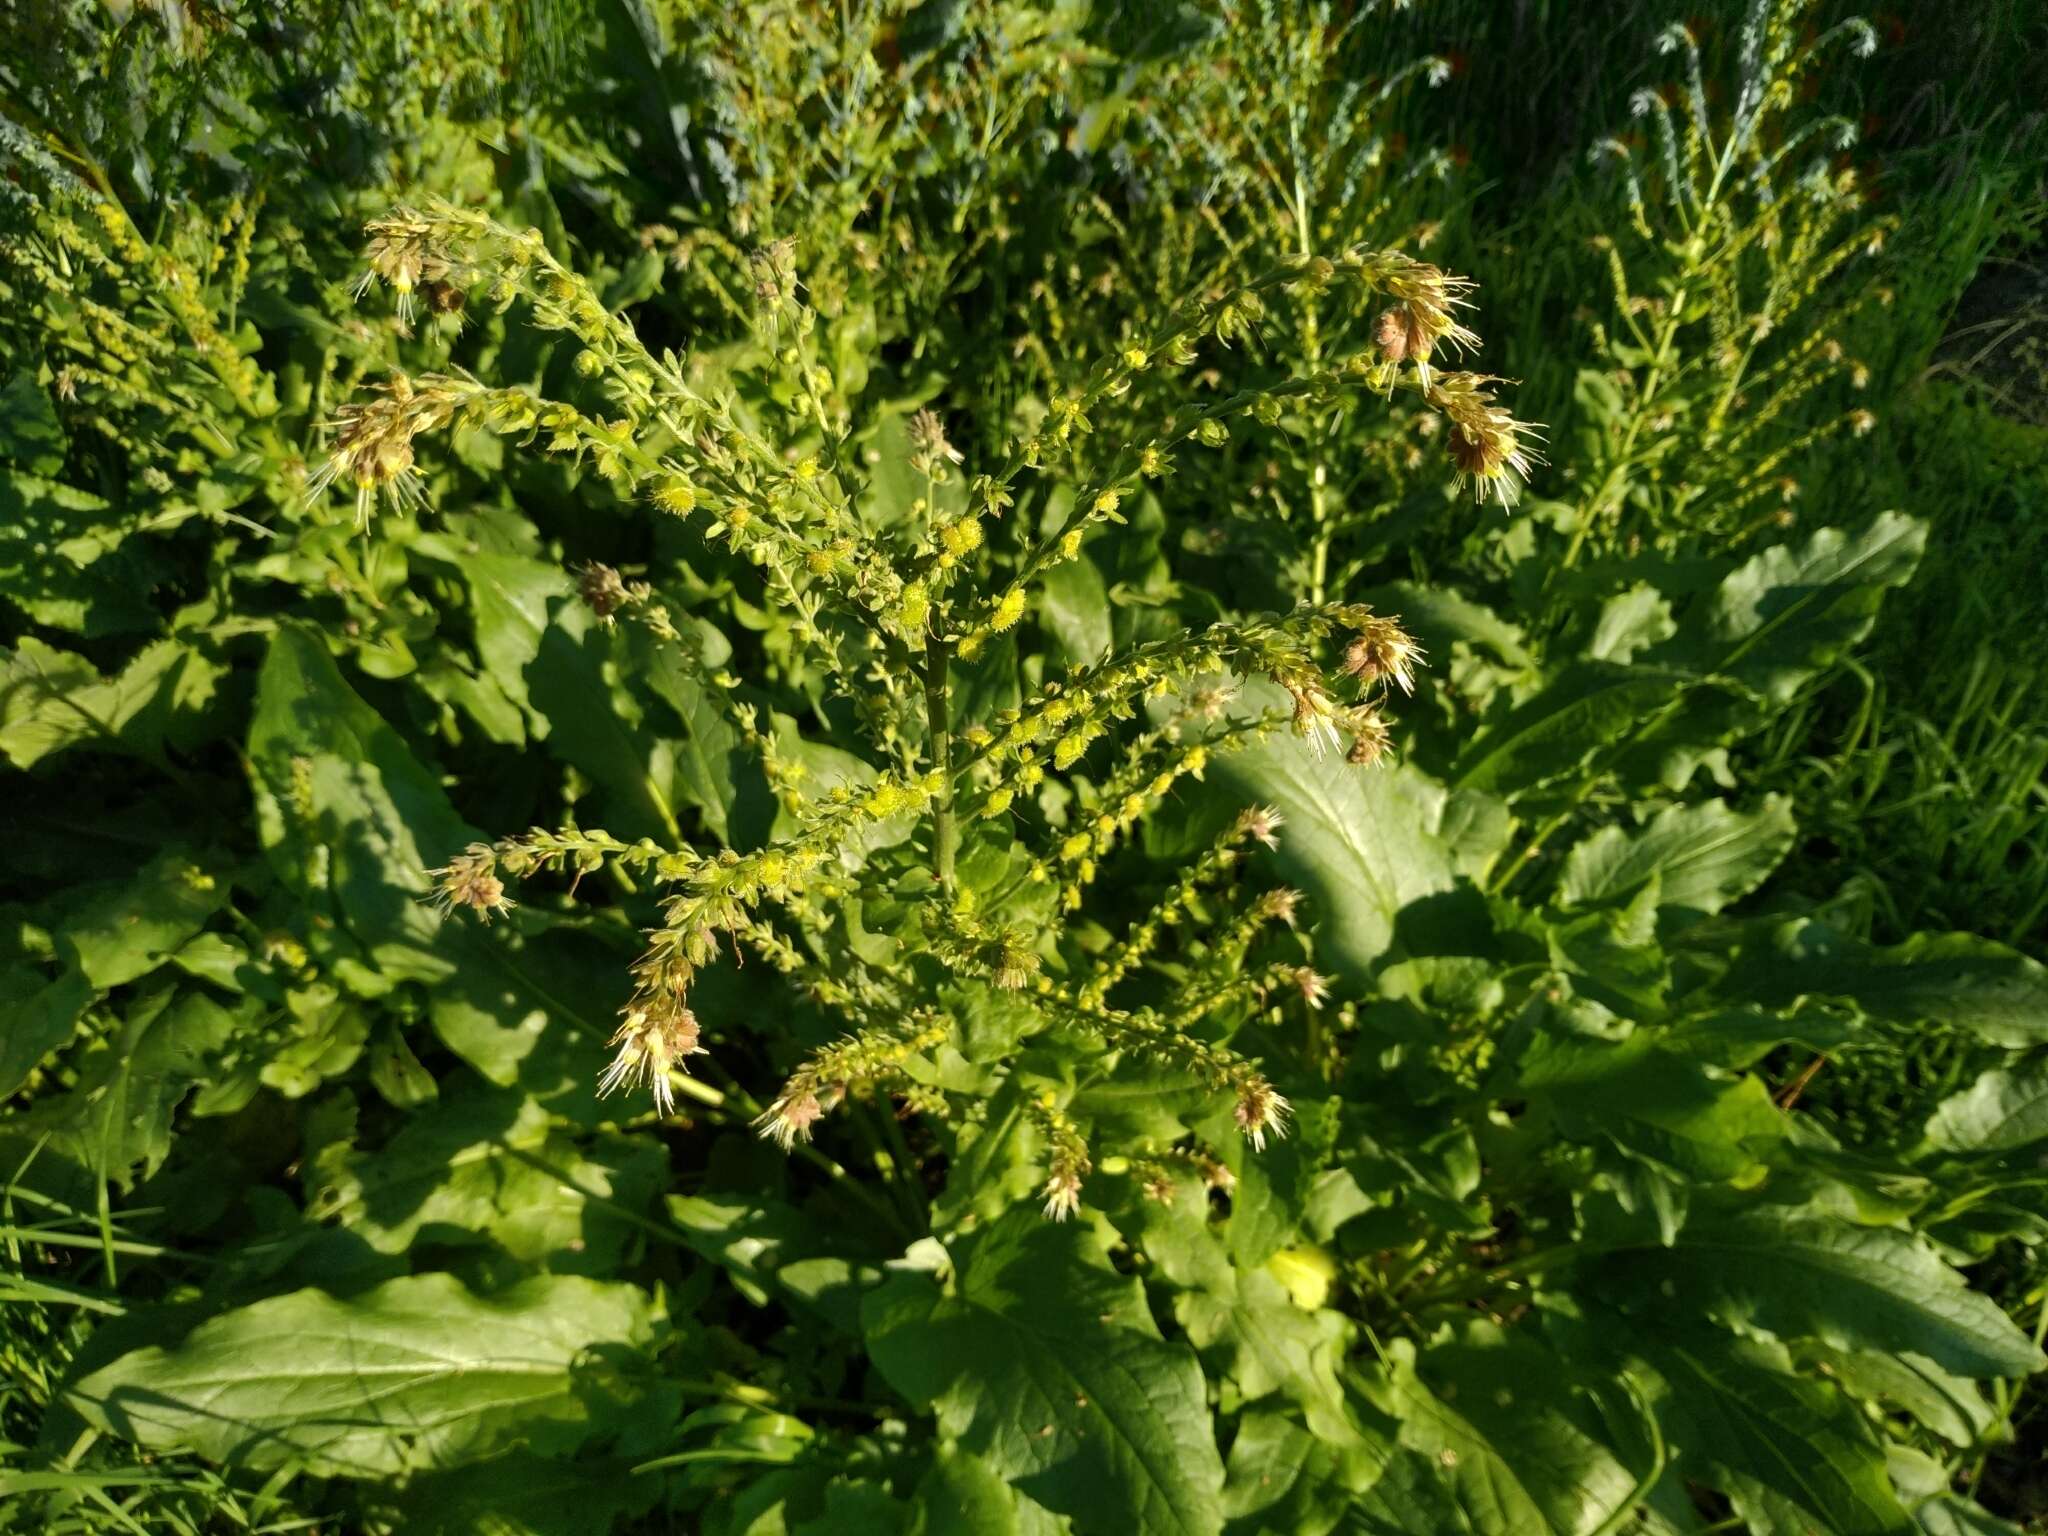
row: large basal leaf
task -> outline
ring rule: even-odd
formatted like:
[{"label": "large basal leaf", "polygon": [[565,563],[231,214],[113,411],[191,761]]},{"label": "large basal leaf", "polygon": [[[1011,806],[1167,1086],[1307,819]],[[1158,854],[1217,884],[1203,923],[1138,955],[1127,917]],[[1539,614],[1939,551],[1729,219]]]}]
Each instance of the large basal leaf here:
[{"label": "large basal leaf", "polygon": [[1927,1141],[1935,1147],[1949,1152],[1996,1153],[2013,1151],[2048,1139],[2048,1062],[2035,1061],[2025,1065],[1991,1070],[1981,1075],[1969,1088],[1940,1102],[1926,1126]]},{"label": "large basal leaf", "polygon": [[[148,595],[164,576],[157,551],[138,529],[139,517],[117,515],[101,497],[67,484],[0,464],[0,600],[15,606],[36,624],[93,638],[107,633],[156,631],[161,620]],[[53,475],[62,466],[48,465]]]},{"label": "large basal leaf", "polygon": [[1978,1382],[1944,1370],[1923,1356],[1842,1350],[1807,1342],[1797,1352],[1801,1364],[1816,1366],[1854,1396],[1910,1415],[1924,1427],[1963,1451],[1979,1444],[1992,1430],[1998,1414]]},{"label": "large basal leaf", "polygon": [[818,1214],[768,1197],[748,1201],[704,1196],[670,1196],[667,1205],[672,1225],[697,1254],[725,1269],[736,1291],[758,1306],[772,1299],[811,1311],[827,1323],[857,1337],[861,1331],[861,1294],[878,1283],[885,1254],[869,1241],[850,1241],[847,1233],[820,1220]]},{"label": "large basal leaf", "polygon": [[257,787],[257,821],[264,845],[283,883],[393,974],[439,979],[450,966],[430,959],[439,919],[420,901],[429,886],[425,872],[471,841],[473,834],[451,807],[439,783],[412,755],[401,738],[353,692],[320,642],[304,631],[286,627],[275,634],[260,676],[249,736],[249,756]]},{"label": "large basal leaf", "polygon": [[562,1129],[530,1098],[476,1086],[409,1118],[387,1145],[371,1153],[340,1142],[323,1149],[307,1172],[310,1215],[342,1224],[379,1252],[397,1254],[423,1240],[454,1247],[489,1241],[520,1262],[548,1267],[558,1273],[606,1274],[635,1230],[631,1218],[651,1201],[666,1172],[660,1145],[643,1139],[578,1137]]},{"label": "large basal leaf", "polygon": [[1390,1442],[1375,1444],[1368,1455],[1348,1454],[1279,1412],[1255,1407],[1241,1416],[1230,1454],[1224,1497],[1227,1536],[1326,1536],[1353,1514],[1357,1495],[1379,1483],[1391,1462],[1404,1457]]},{"label": "large basal leaf", "polygon": [[1662,1028],[1657,1038],[1664,1049],[1707,1064],[1734,1069],[1747,1068],[1784,1043],[1795,1043],[1815,1052],[1829,1052],[1861,1040],[1868,1031],[1863,1021],[1840,1011],[1811,1006],[1782,1013],[1764,1008],[1719,1008],[1681,1018]]},{"label": "large basal leaf", "polygon": [[1655,878],[1658,904],[1713,914],[1757,888],[1775,869],[1794,844],[1796,829],[1788,796],[1771,795],[1753,812],[1737,812],[1719,800],[1663,809],[1639,830],[1629,831],[1609,823],[1571,849],[1564,866],[1558,898],[1565,905],[1624,903]]},{"label": "large basal leaf", "polygon": [[1284,878],[1307,894],[1316,924],[1318,965],[1362,986],[1393,939],[1397,914],[1412,902],[1453,888],[1457,871],[1452,849],[1442,832],[1450,797],[1444,787],[1408,766],[1362,771],[1335,755],[1318,760],[1290,735],[1282,735],[1213,761],[1209,774],[1239,804],[1269,803],[1284,816],[1278,851],[1269,857]]},{"label": "large basal leaf", "polygon": [[1222,1473],[1200,1368],[1188,1348],[1161,1340],[1138,1281],[1115,1273],[1087,1228],[1046,1222],[1032,1207],[1015,1207],[997,1223],[955,1244],[956,1268],[947,1286],[927,1275],[901,1274],[864,1298],[861,1316],[875,1367],[912,1404],[936,1411],[940,1428],[1046,1508],[1075,1518],[1081,1529],[1183,1536],[1220,1530]]},{"label": "large basal leaf", "polygon": [[19,1119],[18,1129],[48,1139],[49,1154],[65,1157],[125,1187],[133,1170],[153,1174],[171,1152],[173,1117],[180,1103],[209,1075],[209,1058],[248,1024],[247,1011],[238,1019],[201,990],[177,994],[166,989],[132,1005],[102,1049],[85,1053],[77,1060],[78,1082],[68,1093],[38,1099]]},{"label": "large basal leaf", "polygon": [[[475,839],[434,778],[410,753],[402,739],[352,691],[318,642],[296,630],[277,634],[260,678],[249,748],[257,784],[258,826],[273,865],[288,888],[328,921],[350,960],[369,959],[386,980],[413,979],[429,983],[430,1021],[446,1043],[494,1084],[519,1086],[576,1119],[599,1113],[592,1095],[568,1085],[601,1065],[600,1049],[627,984],[621,953],[565,928],[530,935],[438,914],[426,903],[427,869]],[[588,1063],[571,1067],[568,1054],[586,1047]]]},{"label": "large basal leaf", "polygon": [[1759,1167],[1764,1153],[1785,1135],[1783,1117],[1757,1079],[1720,1077],[1696,1061],[1661,1049],[1653,1030],[1641,1029],[1619,1043],[1591,1035],[1544,1032],[1536,1035],[1489,1088],[1496,1097],[1522,1098],[1551,1112],[1562,1135],[1575,1140],[1610,1139],[1627,1151],[1696,1180],[1727,1181]]},{"label": "large basal leaf", "polygon": [[577,1461],[548,1459],[518,1451],[489,1460],[421,1475],[406,1485],[398,1499],[398,1526],[410,1536],[609,1536],[623,1516],[643,1512],[662,1491],[658,1479],[632,1476],[632,1463],[617,1460]]},{"label": "large basal leaf", "polygon": [[[1174,1315],[1217,1375],[1228,1380],[1246,1403],[1281,1394],[1293,1402],[1320,1443],[1347,1463],[1355,1477],[1373,1457],[1349,1411],[1338,1375],[1352,1330],[1343,1315],[1314,1303],[1298,1302],[1269,1264],[1232,1255],[1235,1239],[1226,1244],[1226,1231],[1210,1220],[1206,1193],[1198,1179],[1184,1178],[1170,1203],[1140,1198],[1127,1203],[1118,1220],[1135,1248],[1141,1248],[1160,1276],[1175,1286]],[[1240,1211],[1257,1202],[1241,1181],[1232,1199]]]},{"label": "large basal leaf", "polygon": [[1887,1477],[1884,1455],[1858,1409],[1833,1388],[1792,1375],[1781,1352],[1766,1345],[1676,1323],[1667,1337],[1630,1340],[1667,1386],[1669,1395],[1657,1405],[1669,1442],[1681,1451],[1681,1474],[1722,1487],[1754,1530],[1785,1534],[1826,1531],[1831,1536],[1906,1536],[1913,1528]]},{"label": "large basal leaf", "polygon": [[196,1452],[211,1460],[267,1469],[299,1463],[317,1475],[375,1477],[458,1464],[515,1441],[562,1453],[592,1433],[593,1399],[578,1377],[597,1351],[631,1349],[647,1341],[653,1321],[648,1297],[633,1287],[562,1276],[537,1276],[489,1298],[474,1295],[451,1276],[430,1274],[398,1278],[344,1301],[312,1288],[254,1303],[202,1323],[174,1347],[148,1347],[123,1356],[70,1386],[66,1398],[93,1426],[153,1449]]},{"label": "large basal leaf", "polygon": [[1057,1522],[1041,1508],[1021,1499],[1014,1489],[983,1460],[948,1442],[935,1449],[929,1469],[919,1482],[914,1496],[922,1521],[922,1536],[1038,1536],[1039,1529],[1052,1536]]},{"label": "large basal leaf", "polygon": [[1039,597],[1039,621],[1055,644],[1061,661],[1070,666],[1093,666],[1106,656],[1113,642],[1109,598],[1101,575],[1091,559],[1084,555],[1052,567],[1042,579]]},{"label": "large basal leaf", "polygon": [[159,640],[136,653],[118,673],[103,678],[89,661],[24,635],[0,662],[0,752],[17,768],[28,769],[65,750],[81,746],[160,761],[167,745],[177,745],[203,734],[202,718],[213,697],[222,669],[183,640]]},{"label": "large basal leaf", "polygon": [[1919,1238],[1894,1228],[1858,1226],[1840,1218],[1765,1208],[1721,1217],[1694,1216],[1673,1245],[1612,1250],[1585,1265],[1580,1286],[1588,1293],[1643,1315],[1713,1316],[1726,1323],[1762,1329],[1788,1340],[1813,1338],[1837,1348],[1920,1354],[1958,1375],[1975,1378],[2018,1377],[2048,1366],[2047,1360],[1988,1295],[1973,1290]]},{"label": "large basal leaf", "polygon": [[70,1041],[78,1020],[97,993],[84,974],[73,968],[48,981],[35,968],[10,966],[0,970],[0,1097],[12,1096],[48,1053]]},{"label": "large basal leaf", "polygon": [[1790,918],[1758,926],[1753,941],[1745,943],[1721,989],[1724,994],[1781,1008],[1806,997],[1842,997],[1873,1017],[1907,1025],[1935,1021],[1972,1032],[1991,1044],[2014,1049],[2048,1042],[2048,968],[2004,946],[1967,934],[1919,934],[1896,946],[1879,947],[1848,937],[1818,919]]},{"label": "large basal leaf", "polygon": [[172,847],[163,850],[131,878],[100,890],[67,923],[62,946],[96,988],[110,989],[151,973],[200,931],[210,917],[229,901],[228,880],[201,866],[187,849]]},{"label": "large basal leaf", "polygon": [[1910,580],[1925,546],[1927,524],[1897,512],[1885,512],[1855,530],[1820,529],[1800,545],[1775,547],[1759,554],[1731,573],[1705,602],[1688,609],[1673,640],[1648,653],[1648,659],[1725,676],[1774,701],[1786,702],[1807,679],[1867,635],[1886,590]]},{"label": "large basal leaf", "polygon": [[[1473,1530],[1487,1536],[1590,1536],[1623,1509],[1637,1504],[1654,1455],[1639,1427],[1626,1460],[1616,1447],[1616,1438],[1567,1360],[1534,1339],[1478,1323],[1411,1362],[1397,1356],[1386,1390],[1389,1406],[1401,1420],[1400,1443],[1436,1460]],[[1649,1533],[1673,1529],[1653,1513],[1649,1523],[1631,1527]],[[1617,1383],[1598,1384],[1627,1402]]]},{"label": "large basal leaf", "polygon": [[1621,665],[1597,660],[1573,663],[1538,694],[1483,731],[1461,754],[1450,778],[1456,787],[1512,795],[1555,781],[1580,769],[1600,750],[1627,737],[1694,680],[1689,674],[1659,667]]}]

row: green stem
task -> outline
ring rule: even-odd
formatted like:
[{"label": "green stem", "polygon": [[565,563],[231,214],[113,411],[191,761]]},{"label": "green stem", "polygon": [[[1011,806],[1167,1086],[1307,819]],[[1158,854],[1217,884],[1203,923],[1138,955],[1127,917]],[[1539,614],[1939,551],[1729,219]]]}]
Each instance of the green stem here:
[{"label": "green stem", "polygon": [[[1326,421],[1319,415],[1312,423],[1311,432],[1315,442],[1309,477],[1309,492],[1313,542],[1309,600],[1318,606],[1325,601],[1332,536],[1325,490],[1327,468],[1323,453]],[[1313,375],[1321,368],[1319,317],[1313,295],[1304,297],[1302,316],[1302,343],[1307,373]],[[1302,176],[1297,172],[1294,189],[1298,254],[1305,259],[1313,255],[1306,187]]]},{"label": "green stem", "polygon": [[941,778],[933,806],[934,871],[942,892],[950,896],[955,888],[955,865],[959,835],[954,809],[948,691],[949,644],[935,632],[928,639],[924,680],[931,756]]}]

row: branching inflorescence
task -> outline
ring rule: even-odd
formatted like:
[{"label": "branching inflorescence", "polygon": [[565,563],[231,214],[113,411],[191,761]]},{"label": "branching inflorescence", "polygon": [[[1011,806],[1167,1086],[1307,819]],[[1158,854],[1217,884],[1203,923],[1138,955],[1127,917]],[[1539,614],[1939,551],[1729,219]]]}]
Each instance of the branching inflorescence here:
[{"label": "branching inflorescence", "polygon": [[[1045,680],[1012,705],[963,719],[953,671],[1020,624],[1049,573],[1125,520],[1124,509],[1186,449],[1223,440],[1226,419],[1292,398],[1411,392],[1444,418],[1452,474],[1508,504],[1535,458],[1530,431],[1495,401],[1489,379],[1433,365],[1478,343],[1459,319],[1467,285],[1398,252],[1304,256],[1254,280],[1186,303],[1164,333],[1097,360],[987,472],[976,472],[930,407],[908,421],[909,469],[926,487],[903,517],[877,518],[866,502],[865,438],[786,242],[755,254],[753,333],[782,421],[707,359],[655,353],[539,240],[459,207],[432,203],[372,224],[367,281],[440,308],[524,304],[533,324],[576,342],[575,371],[602,404],[571,404],[449,372],[397,379],[338,415],[333,455],[315,483],[353,485],[363,518],[383,499],[405,511],[424,495],[418,439],[463,424],[586,460],[626,498],[685,521],[758,572],[763,592],[868,728],[875,774],[813,793],[785,782],[786,831],[751,850],[625,842],[595,830],[536,831],[467,849],[435,873],[439,901],[490,917],[511,907],[507,882],[553,872],[647,877],[664,893],[599,1089],[647,1085],[664,1113],[672,1107],[670,1077],[706,1046],[690,997],[698,973],[728,947],[754,950],[858,1025],[798,1068],[758,1122],[765,1136],[791,1146],[855,1086],[914,1081],[913,1061],[950,1038],[947,1012],[910,963],[917,952],[1032,1006],[1042,1026],[1096,1039],[1110,1052],[1164,1063],[1231,1100],[1236,1125],[1255,1147],[1286,1131],[1287,1102],[1255,1065],[1213,1036],[1219,1007],[1263,1005],[1276,990],[1320,1007],[1327,983],[1303,965],[1231,975],[1261,925],[1295,920],[1295,894],[1267,892],[1222,927],[1214,965],[1162,1010],[1111,1001],[1209,882],[1254,840],[1272,846],[1281,818],[1258,808],[1239,817],[1151,918],[1097,956],[1077,957],[1000,916],[956,872],[963,822],[1010,822],[1024,847],[1018,878],[1076,908],[1101,861],[1181,777],[1199,777],[1211,755],[1290,730],[1308,752],[1371,768],[1391,751],[1387,695],[1412,692],[1422,652],[1396,620],[1355,602],[1327,601],[1145,640]],[[1252,338],[1273,296],[1346,285],[1385,304],[1368,344],[1356,354],[1202,401],[1191,394],[1129,441],[1099,441],[1093,417],[1141,376],[1192,368],[1204,348]],[[817,958],[788,939],[860,889],[862,854],[883,827],[913,827],[930,865],[923,921],[902,930],[900,963]],[[1048,1153],[1047,1213],[1070,1214],[1091,1164],[1079,1126],[1043,1095],[1032,1101]],[[659,636],[678,633],[651,588],[601,568],[583,571],[581,586],[600,619],[637,610]],[[1093,811],[1056,828],[1023,814],[1052,780],[1070,779],[1100,744],[1115,761],[1085,787]],[[1269,679],[1285,706],[1250,716],[1226,710],[1236,679]],[[1055,484],[1068,511],[1035,534],[1006,511]],[[747,713],[746,739],[775,751]]]}]

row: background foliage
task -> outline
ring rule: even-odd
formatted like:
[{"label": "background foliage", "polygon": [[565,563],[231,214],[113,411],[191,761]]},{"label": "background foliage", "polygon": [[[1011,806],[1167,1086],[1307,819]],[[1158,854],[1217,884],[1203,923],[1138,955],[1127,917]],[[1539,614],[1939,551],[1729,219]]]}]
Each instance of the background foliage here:
[{"label": "background foliage", "polygon": [[[0,1521],[27,1531],[969,1531],[1992,1532],[2039,1528],[2048,1120],[2048,692],[2037,659],[2048,521],[2038,261],[2044,156],[2023,62],[2048,46],[2030,7],[1706,7],[1684,18],[1610,7],[912,4],[30,4],[0,14],[0,708],[9,854],[0,886]],[[1402,617],[1430,658],[1380,768],[1316,761],[1283,732],[1242,739],[1268,698],[1255,684],[1205,719],[1159,700],[1033,783],[974,779],[958,874],[981,928],[899,967],[922,1028],[786,1154],[749,1127],[791,1072],[861,1019],[858,982],[927,930],[933,827],[911,814],[878,824],[835,878],[782,904],[790,965],[714,963],[695,980],[706,1045],[672,1115],[591,1092],[656,904],[653,858],[780,847],[835,784],[869,790],[922,745],[886,657],[830,665],[806,591],[716,518],[676,519],[605,467],[602,435],[502,435],[468,419],[416,444],[421,503],[373,516],[314,488],[345,410],[394,372],[471,377],[599,413],[604,381],[575,332],[471,284],[357,296],[366,223],[439,198],[520,231],[792,461],[826,453],[866,532],[911,552],[1090,375],[1290,261],[1399,248],[1478,281],[1473,323],[1549,458],[1516,510],[1448,495],[1443,428],[1419,400],[1293,387],[1376,345],[1379,299],[1276,287],[1257,322],[1104,398],[962,565],[997,584],[1095,488],[1089,469],[1193,403],[1246,402],[1115,499],[1084,550],[1030,585],[1025,616],[947,673],[963,721],[993,720],[1106,658],[1300,603],[1367,602]],[[1087,1034],[982,953],[1007,924],[1055,987],[1123,965],[1116,999],[1257,1063],[1293,1104],[1291,1134],[1256,1150],[1187,1071]],[[535,881],[490,925],[428,905],[434,866],[526,826],[564,826],[654,851]],[[1070,1220],[1039,1210],[1071,1136],[1093,1157]],[[964,470],[931,476],[928,409]],[[1271,848],[1237,818],[1261,804],[1282,817]],[[647,588],[625,614],[593,567]]]}]

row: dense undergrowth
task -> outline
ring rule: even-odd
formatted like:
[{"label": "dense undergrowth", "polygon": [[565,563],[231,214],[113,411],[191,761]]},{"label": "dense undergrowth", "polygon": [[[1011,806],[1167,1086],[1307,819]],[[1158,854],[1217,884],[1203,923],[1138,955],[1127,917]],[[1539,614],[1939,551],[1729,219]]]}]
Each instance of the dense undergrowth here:
[{"label": "dense undergrowth", "polygon": [[0,10],[0,719],[9,853],[0,880],[0,1526],[27,1531],[1909,1533],[2041,1529],[2048,1125],[2048,684],[2039,656],[2048,516],[2038,250],[2045,145],[2022,61],[2045,42],[2025,6],[1858,18],[1828,5],[1718,3],[1684,19],[1573,5],[693,5],[621,0],[307,4]]}]

